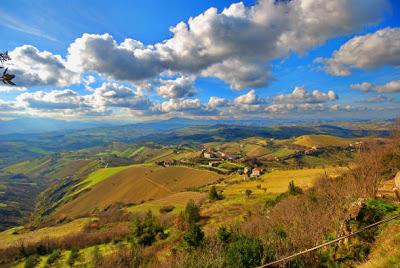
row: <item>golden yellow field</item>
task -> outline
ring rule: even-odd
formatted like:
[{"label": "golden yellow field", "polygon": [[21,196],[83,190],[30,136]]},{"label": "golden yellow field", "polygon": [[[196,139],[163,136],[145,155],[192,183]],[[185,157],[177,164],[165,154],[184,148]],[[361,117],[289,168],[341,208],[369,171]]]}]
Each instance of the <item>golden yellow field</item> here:
[{"label": "golden yellow field", "polygon": [[[87,263],[91,261],[93,255],[93,251],[96,246],[99,250],[99,251],[103,256],[111,254],[118,249],[119,245],[111,243],[102,244],[85,248],[79,250],[79,255],[73,267],[87,267]],[[70,267],[67,262],[71,250],[63,250],[60,256],[57,260],[53,265],[55,267]],[[47,268],[50,266],[46,262],[49,256],[50,255],[44,255],[40,257],[40,262],[34,267],[41,268]],[[11,267],[16,268],[25,268],[25,261],[21,261],[21,262]]]},{"label": "golden yellow field", "polygon": [[[266,193],[273,194],[278,194],[287,191],[289,182],[293,180],[295,184],[303,188],[307,188],[313,185],[315,180],[326,172],[329,176],[334,176],[341,172],[345,168],[316,168],[314,169],[281,170],[271,171],[273,172],[264,174],[260,177],[261,181],[255,181],[245,180],[244,179],[244,176],[237,175],[230,180],[244,180],[242,182],[228,185],[226,187],[224,190],[224,195],[228,196],[244,194],[242,193],[247,189],[251,189],[254,195],[266,194],[262,188],[266,188],[267,189]],[[261,189],[256,188],[259,184]]]},{"label": "golden yellow field", "polygon": [[160,208],[167,206],[173,205],[175,208],[172,213],[176,213],[182,210],[189,201],[192,200],[198,203],[207,198],[207,193],[193,192],[177,192],[179,193],[174,193],[162,198],[144,203],[139,205],[133,206],[128,208],[128,211],[133,212],[145,212],[151,210],[154,215],[160,214]]},{"label": "golden yellow field", "polygon": [[71,234],[80,232],[84,225],[92,219],[89,218],[81,218],[68,223],[52,227],[47,227],[39,229],[32,231],[25,231],[22,227],[18,227],[6,230],[7,231],[0,232],[0,248],[4,248],[13,245],[19,241],[27,241],[32,242],[39,241],[48,237],[52,238],[56,238]]},{"label": "golden yellow field", "polygon": [[[224,199],[211,203],[206,203],[202,206],[201,213],[208,218],[207,224],[203,227],[206,233],[211,234],[215,232],[221,224],[230,225],[234,225],[238,222],[242,222],[251,213],[263,209],[266,199],[270,197],[287,191],[289,182],[293,180],[296,185],[305,189],[313,185],[314,181],[319,177],[326,172],[329,176],[334,176],[343,171],[345,169],[329,168],[325,169],[319,168],[314,169],[284,170],[277,170],[267,174],[263,174],[260,181],[243,180],[244,177],[236,174],[226,179],[226,184],[217,185],[217,188],[223,190]],[[248,198],[245,194],[245,190],[251,190],[252,194]],[[235,181],[233,184],[228,183]]]}]

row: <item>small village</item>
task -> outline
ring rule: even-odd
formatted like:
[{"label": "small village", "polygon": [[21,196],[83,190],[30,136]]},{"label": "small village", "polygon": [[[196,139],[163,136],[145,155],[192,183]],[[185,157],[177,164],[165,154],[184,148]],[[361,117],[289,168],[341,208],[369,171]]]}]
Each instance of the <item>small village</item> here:
[{"label": "small village", "polygon": [[[317,157],[327,152],[331,153],[337,151],[350,153],[354,153],[363,146],[363,141],[356,141],[345,146],[329,146],[319,147],[315,145],[310,148],[304,148],[297,146],[293,146],[294,149],[292,153],[280,156],[267,155],[263,161],[248,157],[243,151],[234,153],[228,153],[214,147],[204,144],[200,147],[199,156],[194,158],[168,159],[154,162],[156,164],[164,167],[175,166],[188,166],[211,170],[226,175],[236,173],[243,175],[243,180],[253,180],[273,169],[278,164],[283,165],[288,161],[295,159],[300,159],[305,156],[312,156]],[[177,156],[183,151],[176,148],[175,153]],[[269,139],[270,143],[274,139]]]}]

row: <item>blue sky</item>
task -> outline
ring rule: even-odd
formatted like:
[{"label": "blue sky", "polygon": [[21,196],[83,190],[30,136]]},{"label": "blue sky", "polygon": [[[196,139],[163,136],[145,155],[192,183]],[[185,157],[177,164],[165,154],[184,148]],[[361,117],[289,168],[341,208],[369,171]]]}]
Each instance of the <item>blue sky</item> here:
[{"label": "blue sky", "polygon": [[[306,0],[281,1],[275,4],[272,0],[244,1],[242,6],[229,7],[237,1],[184,1],[180,0],[130,1],[16,1],[0,1],[0,16],[3,20],[0,26],[0,51],[9,50],[13,60],[4,64],[17,74],[17,88],[2,86],[0,90],[0,118],[24,116],[28,115],[72,119],[92,120],[113,119],[132,121],[165,118],[175,116],[217,118],[238,117],[387,118],[398,116],[400,88],[400,36],[400,1],[373,0],[369,1],[351,0],[344,5],[341,0],[330,1],[339,13],[345,13],[342,19],[327,14],[327,1],[315,0],[315,7],[302,4]],[[216,14],[209,13],[186,33],[179,38],[169,29],[182,21],[187,25],[190,17],[197,17],[211,7],[219,9]],[[147,51],[150,55],[118,65],[119,52],[122,48],[133,55]],[[141,41],[141,47],[127,49],[119,45],[127,38]],[[342,46],[362,36],[357,46],[350,46],[340,55],[334,58],[334,53]],[[104,64],[95,49],[110,56],[110,66]],[[102,41],[106,39],[120,47],[109,50]],[[86,47],[68,51],[78,38],[83,39],[78,45]],[[164,40],[173,40],[173,46],[162,45]],[[383,39],[381,43],[368,45],[376,40],[375,36]],[[50,74],[64,77],[50,80]],[[222,16],[224,8],[231,10]],[[107,33],[113,37],[99,36]],[[83,37],[85,33],[96,35]],[[269,14],[260,19],[261,14]],[[92,52],[88,47],[93,44]],[[287,8],[285,13],[280,8]]]}]

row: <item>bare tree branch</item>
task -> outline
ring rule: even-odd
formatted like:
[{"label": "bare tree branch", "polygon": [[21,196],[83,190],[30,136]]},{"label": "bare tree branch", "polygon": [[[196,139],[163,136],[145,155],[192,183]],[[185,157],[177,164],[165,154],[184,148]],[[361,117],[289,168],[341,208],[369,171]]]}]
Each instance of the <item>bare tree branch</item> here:
[{"label": "bare tree branch", "polygon": [[[0,77],[0,81],[7,85],[15,85],[15,83],[11,81],[15,78],[15,75],[8,73],[8,68],[5,68]],[[0,52],[0,61],[3,66],[4,62],[11,60],[11,57],[8,55],[8,51],[4,51],[6,52]],[[0,69],[2,69],[5,67],[1,66],[0,65]]]}]

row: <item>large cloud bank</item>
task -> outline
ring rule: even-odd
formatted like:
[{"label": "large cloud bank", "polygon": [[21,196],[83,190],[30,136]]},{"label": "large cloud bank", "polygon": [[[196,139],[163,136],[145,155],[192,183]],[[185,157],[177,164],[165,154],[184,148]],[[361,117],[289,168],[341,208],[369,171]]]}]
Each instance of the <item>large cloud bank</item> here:
[{"label": "large cloud bank", "polygon": [[[271,80],[270,61],[287,55],[292,52],[301,52],[324,43],[327,39],[356,31],[369,24],[377,22],[382,16],[388,4],[386,0],[337,0],[333,1],[319,0],[299,0],[287,1],[261,0],[253,6],[247,7],[242,3],[233,4],[220,12],[215,8],[210,8],[200,15],[190,18],[188,22],[181,22],[170,28],[172,38],[154,44],[144,45],[141,41],[128,38],[119,44],[110,34],[85,34],[70,44],[66,59],[48,52],[41,52],[30,46],[17,47],[12,53],[22,85],[67,85],[77,82],[77,75],[86,71],[93,71],[113,79],[134,82],[156,78],[168,71],[185,74],[216,77],[230,84],[233,89],[264,86]],[[36,65],[33,71],[29,66]]]}]

